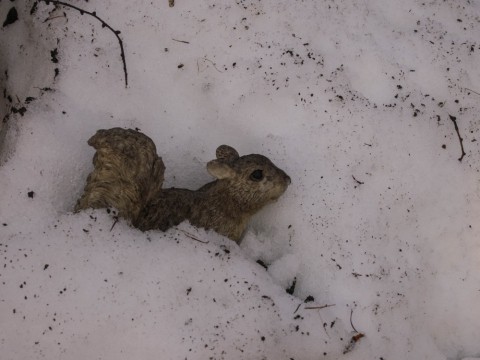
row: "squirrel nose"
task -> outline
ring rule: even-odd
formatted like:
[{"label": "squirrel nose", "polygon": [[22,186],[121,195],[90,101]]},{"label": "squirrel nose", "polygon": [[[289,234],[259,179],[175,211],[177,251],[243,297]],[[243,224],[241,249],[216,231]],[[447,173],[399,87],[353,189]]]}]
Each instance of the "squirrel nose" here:
[{"label": "squirrel nose", "polygon": [[286,173],[285,175],[285,179],[289,186],[291,183],[291,179]]}]

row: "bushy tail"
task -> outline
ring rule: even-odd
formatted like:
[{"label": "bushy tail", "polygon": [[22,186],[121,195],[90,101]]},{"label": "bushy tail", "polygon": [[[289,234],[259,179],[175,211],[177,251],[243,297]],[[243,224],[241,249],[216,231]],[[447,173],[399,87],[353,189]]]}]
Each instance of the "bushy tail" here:
[{"label": "bushy tail", "polygon": [[134,222],[143,206],[153,198],[161,189],[163,183],[165,167],[161,158],[157,155],[155,145],[151,139],[145,135],[130,129],[113,128],[108,130],[99,130],[94,136],[89,139],[88,144],[96,149],[96,153],[93,159],[94,169],[89,175],[83,194],[75,206],[75,211],[90,208],[99,208],[112,207],[117,209],[119,215]]}]

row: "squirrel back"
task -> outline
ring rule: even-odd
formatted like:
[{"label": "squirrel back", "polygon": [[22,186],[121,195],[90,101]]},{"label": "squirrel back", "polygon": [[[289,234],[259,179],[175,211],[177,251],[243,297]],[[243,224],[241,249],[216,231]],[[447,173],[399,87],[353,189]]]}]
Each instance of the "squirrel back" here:
[{"label": "squirrel back", "polygon": [[253,154],[240,157],[237,151],[230,146],[222,145],[217,148],[216,158],[207,164],[207,171],[217,179],[205,185],[196,191],[176,188],[162,189],[165,168],[161,158],[156,153],[155,145],[151,139],[137,131],[115,128],[107,130],[100,130],[87,142],[97,150],[94,159],[94,170],[88,177],[84,193],[77,203],[75,211],[87,208],[115,207],[119,214],[141,230],[159,229],[163,231],[186,220],[196,226],[212,229],[219,233],[239,242],[251,216],[267,204],[279,198],[285,191],[290,183],[290,179],[284,171],[278,168],[265,156]]}]

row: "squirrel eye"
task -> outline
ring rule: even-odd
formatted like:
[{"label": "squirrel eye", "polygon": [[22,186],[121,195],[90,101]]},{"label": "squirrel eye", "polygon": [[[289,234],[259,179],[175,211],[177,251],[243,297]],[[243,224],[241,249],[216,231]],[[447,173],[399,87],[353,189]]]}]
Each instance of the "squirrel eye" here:
[{"label": "squirrel eye", "polygon": [[263,178],[263,171],[258,169],[258,170],[253,171],[250,175],[250,179],[254,181],[261,181]]}]

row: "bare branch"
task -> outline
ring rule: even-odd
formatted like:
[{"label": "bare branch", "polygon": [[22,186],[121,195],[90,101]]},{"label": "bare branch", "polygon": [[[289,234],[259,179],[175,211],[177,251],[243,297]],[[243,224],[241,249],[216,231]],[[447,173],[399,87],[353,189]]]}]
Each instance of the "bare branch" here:
[{"label": "bare branch", "polygon": [[356,183],[360,185],[364,184],[364,182],[360,181],[355,178],[356,177],[352,175],[352,177]]},{"label": "bare branch", "polygon": [[351,309],[350,319],[350,323],[352,327],[353,330],[357,333],[359,333],[354,326],[353,323],[352,319],[353,315],[353,309]]},{"label": "bare branch", "polygon": [[178,42],[188,44],[190,44],[190,42],[182,40],[179,40],[172,38],[172,40]]},{"label": "bare branch", "polygon": [[177,230],[183,232],[187,237],[191,239],[199,242],[204,244],[208,244],[210,242],[208,241],[200,240],[190,233],[184,230],[177,228]]},{"label": "bare branch", "polygon": [[197,68],[198,72],[200,72],[200,68],[199,61],[201,60],[211,63],[215,70],[220,73],[223,73],[223,71],[219,70],[216,65],[213,61],[205,57],[203,58],[197,59]]},{"label": "bare branch", "polygon": [[99,21],[102,25],[102,27],[105,27],[111,31],[116,37],[119,43],[121,52],[121,59],[123,64],[123,68],[125,79],[125,87],[128,88],[128,77],[126,61],[123,42],[119,35],[120,31],[114,29],[94,12],[90,12],[82,9],[74,5],[60,1],[48,0],[38,0],[45,3],[48,5],[51,3],[57,6],[62,6],[76,10],[82,15],[87,14],[93,17]]},{"label": "bare branch", "polygon": [[294,310],[294,314],[297,312],[302,304],[301,303],[299,304],[298,305],[295,311]]},{"label": "bare branch", "polygon": [[480,93],[471,89],[467,88],[463,88],[466,90],[478,95],[480,95]]},{"label": "bare branch", "polygon": [[110,233],[112,231],[114,227],[117,223],[119,221],[119,217],[118,216],[114,216],[114,221],[110,229]]},{"label": "bare branch", "polygon": [[453,122],[457,135],[458,136],[461,148],[461,156],[458,160],[461,162],[466,154],[464,150],[463,142],[463,138],[461,137],[456,119],[456,117],[451,115],[449,115],[450,120]]},{"label": "bare branch", "polygon": [[322,309],[335,306],[337,304],[328,304],[320,306],[305,307],[304,309],[309,310]]}]

